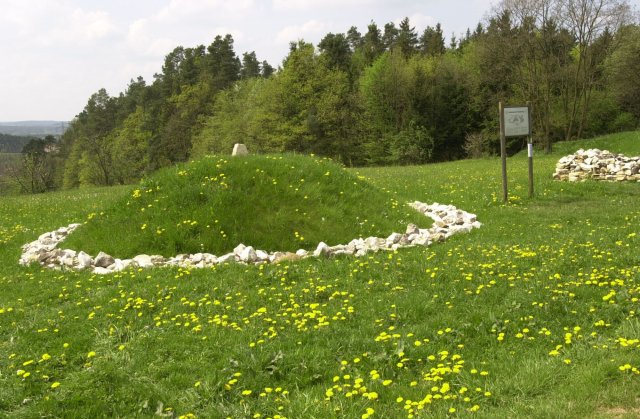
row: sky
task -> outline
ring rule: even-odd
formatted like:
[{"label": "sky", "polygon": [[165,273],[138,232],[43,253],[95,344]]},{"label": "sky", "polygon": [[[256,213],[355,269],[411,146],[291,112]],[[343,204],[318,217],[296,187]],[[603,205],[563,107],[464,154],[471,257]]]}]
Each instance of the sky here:
[{"label": "sky", "polygon": [[328,33],[343,33],[355,25],[363,35],[372,20],[381,28],[388,22],[398,23],[406,16],[419,34],[427,27],[440,23],[448,39],[454,32],[459,38],[468,28],[472,29],[488,15],[495,0],[137,0],[0,0],[0,121],[49,120],[69,121],[81,112],[91,95],[103,87],[113,97],[125,91],[130,80],[142,75],[149,84],[153,81],[153,74],[161,71],[164,57],[177,46],[192,47],[211,44],[216,35],[232,34],[234,41],[234,50],[240,58],[243,52],[255,51],[258,58],[278,67],[288,52],[290,42],[302,39],[315,45]]}]

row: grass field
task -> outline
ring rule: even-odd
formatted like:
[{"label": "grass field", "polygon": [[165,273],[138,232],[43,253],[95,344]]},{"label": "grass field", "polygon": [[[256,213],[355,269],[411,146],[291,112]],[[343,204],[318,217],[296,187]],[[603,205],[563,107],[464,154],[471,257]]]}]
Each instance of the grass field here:
[{"label": "grass field", "polygon": [[557,183],[550,178],[558,158],[581,147],[597,147],[640,156],[640,132],[632,132],[582,142],[558,144],[553,155],[536,155],[535,199],[527,198],[527,158],[521,154],[509,159],[510,204],[501,204],[500,163],[496,158],[413,167],[375,168],[352,170],[401,200],[448,203],[477,214],[484,227],[430,247],[378,253],[362,258],[315,259],[269,266],[228,265],[209,270],[161,269],[104,276],[18,267],[20,246],[39,235],[106,209],[132,192],[130,187],[91,189],[1,199],[0,209],[0,417],[224,417],[243,418],[550,417],[638,417],[640,413],[640,206],[640,183]]}]

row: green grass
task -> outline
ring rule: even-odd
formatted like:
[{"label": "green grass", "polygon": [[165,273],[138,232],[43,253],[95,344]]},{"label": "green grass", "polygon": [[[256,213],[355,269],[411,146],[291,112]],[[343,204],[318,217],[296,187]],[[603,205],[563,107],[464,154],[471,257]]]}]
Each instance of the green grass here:
[{"label": "green grass", "polygon": [[238,158],[212,157],[161,171],[143,182],[103,211],[88,214],[86,224],[69,238],[68,246],[95,254],[102,251],[124,258],[144,253],[171,256],[181,253],[209,252],[219,255],[230,252],[240,243],[269,251],[295,251],[300,248],[313,249],[321,241],[331,244],[347,243],[354,238],[372,236],[387,236],[395,231],[404,231],[408,222],[427,223],[425,218],[405,205],[400,205],[389,192],[378,189],[330,161],[298,155],[274,155],[270,156],[249,156]]},{"label": "green grass", "polygon": [[640,376],[624,366],[640,369],[640,295],[640,184],[599,182],[559,183],[550,179],[557,159],[575,149],[594,146],[636,156],[640,133],[634,131],[591,141],[558,145],[552,155],[536,155],[535,199],[527,199],[527,160],[522,154],[509,159],[510,204],[501,205],[500,161],[491,159],[412,167],[358,169],[356,174],[404,199],[450,203],[477,214],[484,227],[427,248],[412,248],[393,253],[382,252],[362,258],[313,259],[289,264],[254,266],[230,265],[208,270],[163,269],[125,272],[109,276],[18,267],[19,246],[50,230],[112,207],[132,194],[130,188],[91,189],[0,200],[0,417],[142,417],[195,415],[201,417],[361,418],[370,408],[378,418],[407,417],[413,408],[416,417],[603,417],[638,417]]}]

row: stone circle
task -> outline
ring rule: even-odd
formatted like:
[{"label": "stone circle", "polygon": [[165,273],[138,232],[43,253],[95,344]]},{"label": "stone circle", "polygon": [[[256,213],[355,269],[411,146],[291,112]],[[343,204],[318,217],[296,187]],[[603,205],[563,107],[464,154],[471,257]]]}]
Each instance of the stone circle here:
[{"label": "stone circle", "polygon": [[231,252],[221,256],[206,253],[182,254],[171,257],[141,254],[129,259],[119,259],[100,251],[95,257],[81,251],[57,248],[65,238],[81,225],[76,223],[40,235],[38,239],[23,246],[19,263],[24,266],[37,263],[47,268],[59,270],[89,270],[97,275],[109,274],[132,268],[174,267],[191,268],[204,268],[227,263],[258,264],[300,260],[312,257],[318,258],[342,255],[363,256],[370,252],[376,252],[382,250],[391,251],[406,247],[427,246],[434,242],[442,241],[456,234],[469,232],[473,229],[482,226],[475,215],[456,208],[452,205],[443,205],[436,203],[430,205],[416,201],[408,205],[433,220],[433,225],[427,229],[422,229],[413,224],[409,224],[404,233],[393,233],[385,238],[373,237],[353,239],[350,243],[330,246],[323,242],[319,243],[313,251],[300,249],[295,252],[277,251],[271,253],[240,244]]}]

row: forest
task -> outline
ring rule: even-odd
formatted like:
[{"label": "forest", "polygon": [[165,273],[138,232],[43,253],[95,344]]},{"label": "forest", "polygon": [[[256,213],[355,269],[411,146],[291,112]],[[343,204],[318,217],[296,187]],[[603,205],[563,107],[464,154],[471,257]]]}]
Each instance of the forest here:
[{"label": "forest", "polygon": [[[278,152],[309,153],[330,157],[348,166],[419,164],[492,155],[498,151],[498,103],[523,104],[529,100],[533,108],[534,142],[540,150],[550,151],[554,142],[637,128],[640,120],[640,27],[628,0],[503,0],[484,21],[459,38],[446,39],[440,23],[418,33],[408,18],[381,26],[372,21],[366,28],[351,27],[344,33],[327,33],[316,46],[301,39],[291,43],[288,55],[277,68],[257,58],[255,51],[236,55],[232,35],[217,36],[209,46],[177,47],[166,55],[162,68],[149,83],[141,77],[133,78],[125,91],[114,97],[103,89],[93,94],[51,152],[37,154],[37,163],[49,172],[24,185],[31,185],[34,192],[60,188],[131,183],[160,168],[210,154],[229,154],[234,143],[245,143],[251,152]],[[518,138],[509,144],[510,152],[517,152],[524,144]]]},{"label": "forest", "polygon": [[23,136],[17,136],[8,134],[0,133],[0,153],[21,153],[25,145],[31,141],[35,139],[35,137]]}]

